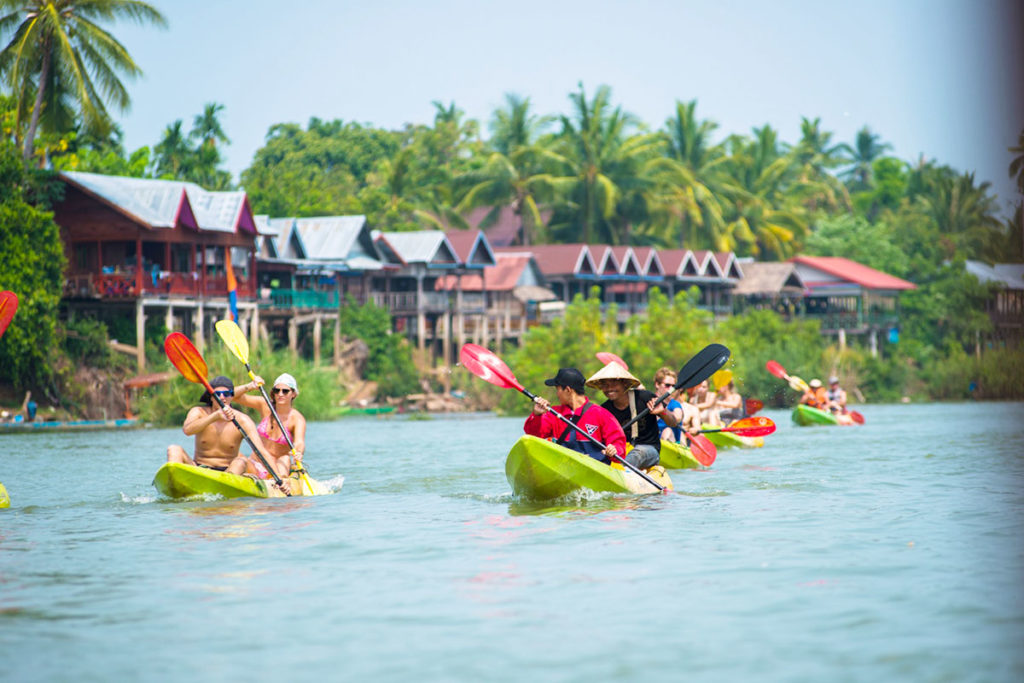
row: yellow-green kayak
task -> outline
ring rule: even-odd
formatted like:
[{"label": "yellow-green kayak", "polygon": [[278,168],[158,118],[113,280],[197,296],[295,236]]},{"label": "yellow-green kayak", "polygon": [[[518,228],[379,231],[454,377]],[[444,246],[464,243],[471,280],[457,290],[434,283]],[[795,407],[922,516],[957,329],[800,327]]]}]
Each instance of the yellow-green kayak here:
[{"label": "yellow-green kayak", "polygon": [[660,464],[667,469],[694,469],[703,467],[700,463],[693,455],[689,447],[684,444],[669,442],[662,439],[660,453]]},{"label": "yellow-green kayak", "polygon": [[[630,493],[655,493],[657,489],[634,472],[620,467],[607,465],[586,455],[533,436],[524,435],[513,446],[506,460],[506,477],[516,495],[538,500],[555,499],[581,489],[587,489],[599,492]],[[647,474],[662,486],[671,489],[673,484],[661,466],[650,470]]]},{"label": "yellow-green kayak", "polygon": [[[284,497],[283,493],[272,486],[272,480],[259,480],[244,476],[196,466],[178,463],[164,463],[156,473],[153,484],[160,493],[171,498],[183,498],[202,495],[218,495],[226,498],[249,497],[269,498]],[[330,489],[314,479],[309,478],[312,488],[304,483],[302,495],[322,495],[331,493]]]},{"label": "yellow-green kayak", "polygon": [[10,505],[10,499],[8,494],[5,488],[1,482],[0,484],[0,508],[8,508]]}]

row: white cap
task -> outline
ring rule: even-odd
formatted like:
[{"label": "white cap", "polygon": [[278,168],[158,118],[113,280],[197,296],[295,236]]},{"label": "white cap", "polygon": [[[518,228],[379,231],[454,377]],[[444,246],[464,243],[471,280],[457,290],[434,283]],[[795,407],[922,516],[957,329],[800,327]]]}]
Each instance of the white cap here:
[{"label": "white cap", "polygon": [[809,384],[810,387],[814,388],[818,388],[822,386],[821,380],[817,379],[812,379]]},{"label": "white cap", "polygon": [[289,387],[295,391],[296,395],[298,394],[297,383],[294,377],[287,373],[282,373],[275,380],[272,386],[282,384]]}]

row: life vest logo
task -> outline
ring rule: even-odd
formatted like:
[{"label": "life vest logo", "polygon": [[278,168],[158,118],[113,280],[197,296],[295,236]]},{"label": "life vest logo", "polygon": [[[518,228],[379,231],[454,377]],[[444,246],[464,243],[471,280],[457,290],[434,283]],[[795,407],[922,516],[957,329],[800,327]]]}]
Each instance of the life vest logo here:
[{"label": "life vest logo", "polygon": [[597,425],[586,425],[585,428],[588,434],[588,435],[593,436],[593,435],[597,430]]}]

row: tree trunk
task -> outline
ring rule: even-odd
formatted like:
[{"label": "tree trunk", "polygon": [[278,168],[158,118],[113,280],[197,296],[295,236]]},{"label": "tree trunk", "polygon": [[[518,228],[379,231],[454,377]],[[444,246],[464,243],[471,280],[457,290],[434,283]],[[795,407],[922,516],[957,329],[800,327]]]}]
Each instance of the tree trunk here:
[{"label": "tree trunk", "polygon": [[31,158],[34,148],[34,139],[40,117],[43,104],[44,89],[51,61],[51,54],[49,40],[46,40],[43,47],[44,55],[39,77],[37,91],[29,128],[26,134],[25,145],[23,154],[23,158],[26,162]]}]

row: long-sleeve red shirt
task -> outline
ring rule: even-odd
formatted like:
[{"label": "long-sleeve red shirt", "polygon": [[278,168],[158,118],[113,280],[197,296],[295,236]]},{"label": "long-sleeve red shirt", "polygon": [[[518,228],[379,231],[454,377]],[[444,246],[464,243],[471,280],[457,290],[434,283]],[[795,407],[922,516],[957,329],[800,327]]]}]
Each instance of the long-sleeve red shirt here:
[{"label": "long-sleeve red shirt", "polygon": [[[586,408],[585,412],[578,423],[586,432],[605,445],[614,445],[619,456],[625,456],[626,440],[623,430],[613,415],[601,406],[592,403],[588,400],[579,410],[573,411],[566,405],[551,406],[554,410],[565,417],[578,416]],[[542,415],[530,414],[525,421],[524,433],[542,438],[559,438],[568,427],[570,433],[566,435],[566,446],[593,456],[588,449],[578,448],[572,441],[577,440],[581,445],[585,443],[593,446],[592,442],[549,412]]]}]

